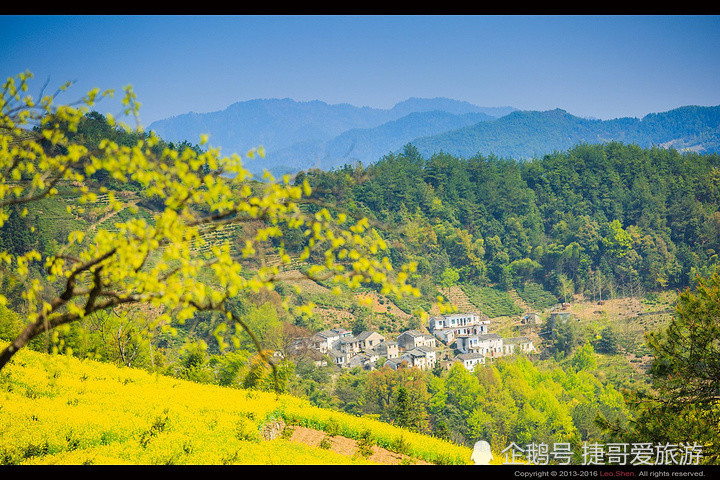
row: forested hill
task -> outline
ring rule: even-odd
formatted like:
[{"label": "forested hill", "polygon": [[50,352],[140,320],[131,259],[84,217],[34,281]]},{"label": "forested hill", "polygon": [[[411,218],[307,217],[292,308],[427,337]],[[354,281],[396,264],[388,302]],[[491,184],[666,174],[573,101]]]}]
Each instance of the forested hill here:
[{"label": "forested hill", "polygon": [[717,263],[720,244],[720,154],[681,153],[673,149],[639,147],[613,142],[601,145],[585,144],[528,161],[478,155],[465,159],[442,153],[424,157],[410,144],[401,153],[388,155],[372,166],[348,166],[329,172],[315,170],[298,174],[296,181],[310,180],[316,197],[376,220],[390,238],[392,262],[418,261],[419,278],[431,278],[437,285],[456,276],[461,282],[523,288],[529,284],[541,284],[560,298],[565,293],[581,292],[591,295],[638,295],[644,292],[691,285],[697,273],[705,274]]},{"label": "forested hill", "polygon": [[622,118],[610,120],[591,120],[574,116],[560,109],[541,112],[537,111],[515,111],[493,122],[484,122],[435,135],[416,139],[411,142],[424,156],[440,151],[467,158],[478,153],[518,159],[527,159],[558,151],[564,151],[579,143],[601,143],[611,141],[636,144],[643,147],[659,146],[672,147],[677,149],[711,153],[720,151],[720,106],[710,107],[688,106],[661,113],[654,113],[641,118]]}]

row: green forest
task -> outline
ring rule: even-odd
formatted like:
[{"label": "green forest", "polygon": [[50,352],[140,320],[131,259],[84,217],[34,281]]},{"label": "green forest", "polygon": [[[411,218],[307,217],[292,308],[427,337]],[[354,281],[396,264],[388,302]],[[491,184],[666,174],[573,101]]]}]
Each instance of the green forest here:
[{"label": "green forest", "polygon": [[391,240],[392,262],[416,261],[420,277],[437,285],[456,277],[458,282],[479,285],[496,285],[503,289],[538,284],[559,299],[577,292],[596,299],[689,287],[697,275],[708,275],[717,264],[720,251],[720,156],[689,153],[659,148],[646,149],[614,142],[603,145],[579,145],[567,151],[523,161],[480,155],[465,159],[439,153],[424,159],[411,144],[400,155],[387,155],[372,166],[350,165],[328,172],[316,170],[300,173],[295,181],[309,180],[317,200],[342,206],[350,212],[375,220]]}]

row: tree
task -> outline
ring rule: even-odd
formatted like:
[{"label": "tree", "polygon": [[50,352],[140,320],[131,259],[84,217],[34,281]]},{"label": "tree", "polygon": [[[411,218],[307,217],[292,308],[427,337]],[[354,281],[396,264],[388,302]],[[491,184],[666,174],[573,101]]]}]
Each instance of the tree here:
[{"label": "tree", "polygon": [[596,351],[606,354],[616,354],[619,349],[619,343],[617,334],[611,326],[606,326],[600,333],[600,337],[596,343]]},{"label": "tree", "polygon": [[562,296],[563,300],[563,303],[567,303],[567,299],[568,295],[572,296],[574,292],[574,285],[573,281],[562,274],[558,274],[557,279],[559,292]]},{"label": "tree", "polygon": [[384,421],[389,421],[416,431],[424,431],[428,429],[428,420],[427,405],[430,401],[431,394],[428,390],[428,381],[429,375],[417,369],[411,368],[405,368],[394,370],[386,365],[378,369],[368,373],[362,389],[362,401],[364,413],[376,414]]},{"label": "tree", "polygon": [[[352,218],[329,205],[321,205],[311,215],[298,208],[313,191],[307,182],[291,186],[289,176],[277,181],[267,171],[263,181],[254,181],[237,152],[225,157],[218,149],[171,148],[152,132],[145,133],[139,125],[134,129],[107,114],[111,132],[132,132],[136,141],[129,146],[105,137],[91,143],[73,135],[96,102],[114,93],[94,89],[74,105],[55,103],[60,92],[37,99],[27,94],[30,72],[9,78],[0,92],[0,207],[23,206],[23,214],[37,201],[63,193],[75,197],[67,206],[75,215],[83,215],[85,206],[104,194],[115,213],[126,208],[115,191],[91,177],[102,170],[120,186],[133,186],[144,198],[161,198],[163,207],[148,219],[130,207],[131,217],[116,223],[116,229],[74,230],[60,249],[46,256],[34,250],[23,253],[0,251],[0,259],[29,281],[23,294],[28,313],[26,328],[0,353],[0,369],[36,335],[66,326],[96,312],[122,305],[147,304],[162,310],[153,323],[169,330],[201,311],[221,312],[226,331],[249,337],[263,360],[276,368],[247,323],[227,305],[241,293],[273,289],[280,267],[264,261],[269,253],[286,265],[294,259],[305,263],[304,276],[356,288],[364,283],[380,286],[382,294],[420,295],[407,281],[413,265],[394,269],[387,256],[387,244],[366,218]],[[205,254],[197,251],[214,231],[245,225],[254,227],[241,231],[240,249],[233,250],[228,240],[213,243]],[[307,243],[297,259],[290,258],[282,240],[286,231],[302,232]],[[131,87],[125,87],[122,115],[138,117],[139,105]],[[297,316],[311,314],[312,305],[284,305]],[[261,146],[247,153],[250,158],[265,154]],[[9,219],[4,207],[0,212],[0,226]],[[206,148],[207,138],[203,135],[200,145]]]},{"label": "tree", "polygon": [[720,273],[716,273],[708,278],[699,278],[695,293],[688,289],[679,294],[675,314],[670,324],[664,332],[648,334],[648,344],[654,356],[651,373],[665,393],[674,403],[701,405],[709,409],[720,404],[720,322]]},{"label": "tree", "polygon": [[511,277],[520,282],[526,282],[531,280],[533,273],[541,267],[539,263],[529,258],[525,258],[512,261],[508,266]]},{"label": "tree", "polygon": [[716,463],[720,457],[720,435],[717,430],[720,423],[720,322],[720,273],[716,272],[707,278],[699,277],[695,291],[687,289],[679,294],[674,315],[666,330],[647,334],[647,343],[654,357],[650,369],[655,393],[635,392],[630,400],[637,411],[631,429],[624,431],[605,422],[604,426],[624,438],[644,438],[648,441],[692,444],[696,442],[704,446],[703,457],[706,463]]},{"label": "tree", "polygon": [[442,272],[441,279],[441,283],[443,287],[445,287],[447,293],[449,296],[450,288],[455,285],[459,279],[459,273],[454,268],[448,267]]},{"label": "tree", "polygon": [[424,404],[415,396],[411,390],[404,386],[400,386],[395,390],[392,412],[393,419],[396,424],[414,431],[423,431],[427,429],[427,415]]},{"label": "tree", "polygon": [[596,368],[597,364],[597,360],[595,356],[595,351],[592,345],[588,341],[584,345],[576,350],[570,360],[570,363],[575,370],[578,371],[592,369]]},{"label": "tree", "polygon": [[616,219],[607,225],[607,235],[600,240],[606,251],[613,257],[623,257],[632,247],[632,240],[627,231],[623,229],[620,221]]},{"label": "tree", "polygon": [[552,341],[550,345],[550,349],[553,353],[562,355],[564,357],[568,355],[572,352],[579,340],[579,332],[575,322],[566,319],[566,320],[557,321],[552,332]]},{"label": "tree", "polygon": [[28,223],[26,219],[21,217],[21,213],[18,210],[17,206],[13,205],[9,207],[8,217],[0,229],[0,250],[16,255],[21,255],[30,251],[34,243],[31,228],[28,227]]},{"label": "tree", "polygon": [[465,368],[460,362],[456,362],[450,369],[446,381],[448,402],[457,406],[461,411],[463,416],[467,417],[475,408],[482,397],[481,395],[482,391],[478,379]]},{"label": "tree", "polygon": [[212,383],[214,379],[214,373],[209,364],[209,358],[207,353],[208,347],[204,341],[200,341],[186,345],[182,350],[180,362],[176,374],[177,377],[201,383]]},{"label": "tree", "polygon": [[363,405],[367,413],[376,414],[380,414],[382,418],[390,420],[389,413],[392,407],[395,391],[401,383],[401,378],[399,373],[388,366],[385,366],[369,373],[366,381],[363,386]]},{"label": "tree", "polygon": [[90,357],[98,360],[112,362],[130,367],[151,369],[162,364],[162,355],[158,352],[154,352],[152,343],[147,340],[152,336],[145,331],[150,320],[138,308],[119,308],[111,309],[96,312],[73,324],[67,333],[60,339],[64,344],[66,349],[81,357]]}]

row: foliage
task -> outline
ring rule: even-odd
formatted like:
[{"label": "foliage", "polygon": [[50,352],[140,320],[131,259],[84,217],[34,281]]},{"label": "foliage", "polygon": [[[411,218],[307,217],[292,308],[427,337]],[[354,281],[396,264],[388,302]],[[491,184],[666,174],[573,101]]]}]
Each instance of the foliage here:
[{"label": "foliage", "polygon": [[598,338],[595,344],[595,348],[599,353],[610,354],[614,354],[618,352],[619,348],[619,342],[617,334],[611,326],[606,326],[600,333],[600,338]]},{"label": "foliage", "polygon": [[611,437],[596,424],[596,418],[602,415],[624,425],[630,420],[630,413],[623,396],[610,382],[600,380],[599,372],[593,367],[598,363],[591,346],[587,345],[562,364],[551,360],[535,364],[524,357],[496,359],[492,364],[479,367],[470,372],[457,362],[448,370],[426,372],[414,368],[398,369],[383,368],[367,373],[343,372],[338,382],[361,390],[360,398],[351,398],[337,391],[339,402],[336,407],[357,415],[372,415],[386,422],[407,426],[410,430],[429,433],[470,447],[478,440],[487,440],[498,452],[511,442],[543,441],[547,443],[557,442],[602,441]]},{"label": "foliage", "polygon": [[588,341],[582,346],[575,350],[569,362],[576,371],[587,370],[591,370],[597,368],[597,361],[595,357],[595,351],[592,345]]},{"label": "foliage", "polygon": [[677,302],[675,314],[670,324],[664,332],[649,334],[648,343],[654,356],[651,373],[662,385],[663,390],[675,403],[700,405],[704,408],[710,408],[718,399],[720,388],[720,337],[720,273],[715,273],[708,278],[699,278],[694,291],[686,290],[680,293]]},{"label": "foliage", "polygon": [[[91,90],[77,105],[55,105],[56,95],[36,99],[27,94],[29,72],[7,80],[0,95],[0,207],[11,207],[11,214],[0,210],[0,224],[16,221],[15,208],[22,208],[21,217],[39,199],[56,197],[62,188],[76,197],[68,209],[79,216],[103,194],[113,212],[119,214],[126,209],[115,188],[136,192],[142,198],[157,205],[150,221],[134,206],[113,227],[70,231],[63,245],[46,255],[35,249],[22,253],[13,242],[12,250],[0,252],[0,259],[29,283],[22,293],[29,324],[0,355],[0,369],[34,337],[121,305],[151,305],[160,311],[147,331],[160,328],[172,330],[202,311],[222,312],[224,320],[218,332],[234,332],[237,339],[247,334],[265,362],[269,360],[258,340],[243,319],[228,305],[242,293],[273,289],[280,267],[263,262],[270,251],[285,264],[291,263],[283,241],[285,231],[300,232],[305,242],[298,260],[310,260],[305,275],[352,288],[370,283],[385,294],[408,295],[420,293],[407,282],[414,266],[392,269],[387,244],[365,218],[352,220],[344,213],[333,214],[325,207],[306,214],[298,206],[312,191],[307,182],[292,186],[288,177],[278,181],[267,175],[264,182],[253,181],[238,154],[223,157],[219,150],[167,145],[155,135],[119,123],[109,114],[104,125],[90,108],[112,91]],[[230,227],[245,229],[234,250],[228,239],[200,253],[208,234]],[[130,87],[125,88],[124,113],[137,115],[139,106]],[[313,305],[288,306],[297,315],[309,314]],[[264,154],[261,147],[248,153],[249,158]],[[221,344],[221,351],[232,346]]]},{"label": "foliage", "polygon": [[357,454],[365,458],[367,458],[371,455],[373,451],[372,447],[374,446],[375,442],[372,437],[372,433],[368,430],[364,430],[359,436],[356,443],[357,445]]},{"label": "foliage", "polygon": [[379,415],[380,419],[409,429],[413,431],[428,432],[428,416],[425,405],[428,401],[427,374],[416,369],[404,369],[394,370],[388,367],[384,367],[368,374],[366,381],[362,385],[362,403],[363,413]]},{"label": "foliage", "polygon": [[716,463],[720,457],[720,438],[717,433],[720,422],[720,404],[718,394],[720,386],[720,326],[717,321],[720,316],[720,273],[698,278],[696,290],[687,289],[679,294],[675,313],[668,327],[662,331],[648,334],[648,345],[654,357],[650,371],[653,381],[654,393],[635,392],[630,401],[637,411],[637,418],[628,433],[608,422],[605,427],[621,436],[635,436],[658,442],[676,444],[680,442],[691,443],[697,442],[703,446],[703,462]]},{"label": "foliage", "polygon": [[[562,358],[570,354],[581,341],[581,334],[575,321],[569,320],[557,321],[553,327],[552,325],[551,337],[546,350]],[[551,328],[550,326],[545,328]]]},{"label": "foliage", "polygon": [[[696,274],[707,274],[718,262],[720,247],[720,155],[703,154],[609,142],[595,145],[581,144],[538,158],[515,160],[475,154],[464,159],[437,152],[425,159],[413,145],[407,145],[399,154],[391,154],[366,167],[347,165],[328,172],[313,170],[298,174],[296,182],[308,181],[313,187],[312,198],[319,202],[335,199],[376,221],[387,232],[390,258],[398,262],[418,262],[417,275],[430,277],[437,286],[453,282],[446,272],[457,271],[459,284],[524,291],[542,309],[554,301],[552,296],[570,301],[576,292],[600,300],[618,296],[641,296],[648,292],[690,286]],[[540,290],[549,293],[535,297]]]}]

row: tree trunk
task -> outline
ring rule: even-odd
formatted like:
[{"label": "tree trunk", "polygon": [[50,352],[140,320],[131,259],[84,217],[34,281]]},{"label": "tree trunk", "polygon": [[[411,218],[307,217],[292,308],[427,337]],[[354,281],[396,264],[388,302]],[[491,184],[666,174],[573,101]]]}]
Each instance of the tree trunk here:
[{"label": "tree trunk", "polygon": [[0,370],[6,365],[17,351],[26,346],[29,341],[41,332],[45,330],[43,321],[39,320],[33,324],[29,325],[9,344],[0,354]]}]

